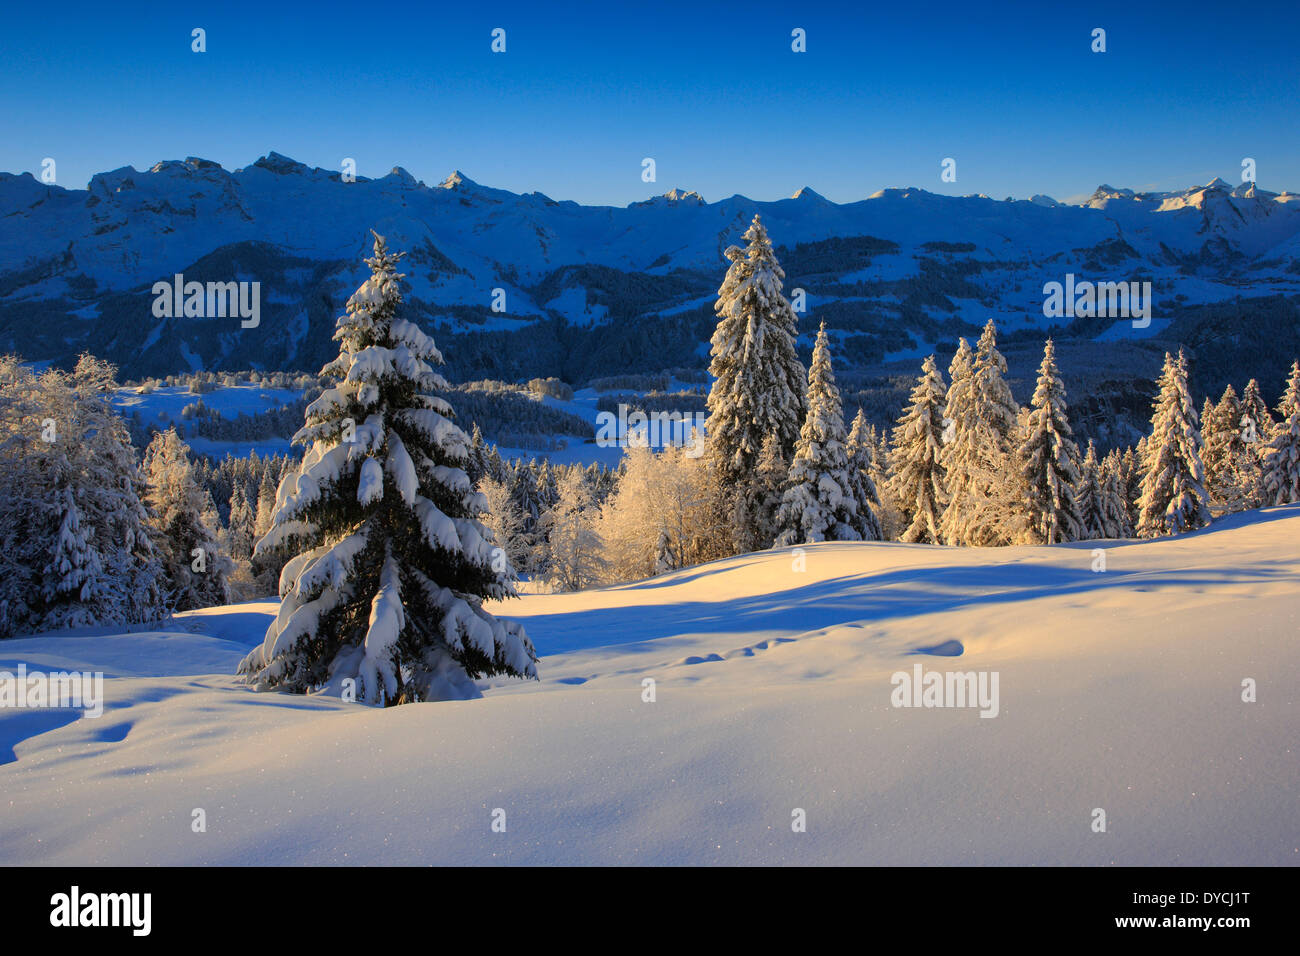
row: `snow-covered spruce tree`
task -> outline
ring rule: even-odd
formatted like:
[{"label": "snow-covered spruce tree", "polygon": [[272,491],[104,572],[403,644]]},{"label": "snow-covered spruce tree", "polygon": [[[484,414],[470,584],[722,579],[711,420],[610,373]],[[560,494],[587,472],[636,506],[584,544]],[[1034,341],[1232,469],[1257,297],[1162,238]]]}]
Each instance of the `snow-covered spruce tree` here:
[{"label": "snow-covered spruce tree", "polygon": [[[158,561],[149,536],[148,517],[141,499],[143,487],[127,424],[110,402],[117,389],[114,366],[83,354],[72,373],[52,368],[37,373],[16,356],[0,356],[0,634],[96,623],[140,623],[156,619],[165,612]],[[88,576],[73,588],[80,541],[85,544],[83,569]],[[58,569],[69,562],[67,579]]]},{"label": "snow-covered spruce tree", "polygon": [[[996,326],[991,319],[984,329],[975,352],[969,376],[961,375],[962,385],[955,382],[949,392],[948,411],[951,439],[944,445],[944,462],[950,500],[940,527],[944,543],[954,545],[987,546],[1011,544],[1023,535],[1022,475],[1015,465],[1020,411],[1005,380],[1006,362],[996,348]],[[959,361],[961,349],[953,364]]]},{"label": "snow-covered spruce tree", "polygon": [[873,476],[875,470],[875,437],[867,424],[863,410],[859,408],[850,429],[847,446],[849,489],[857,505],[855,527],[862,540],[874,541],[883,539],[880,518],[881,502]]},{"label": "snow-covered spruce tree", "polygon": [[1259,466],[1261,457],[1245,439],[1249,434],[1254,442],[1259,442],[1255,423],[1243,417],[1242,405],[1230,383],[1217,404],[1206,398],[1201,417],[1203,444],[1202,456],[1206,477],[1206,489],[1209,495],[1212,514],[1232,513],[1258,506],[1260,475]]},{"label": "snow-covered spruce tree", "polygon": [[932,355],[924,360],[922,373],[910,396],[910,403],[893,431],[890,455],[891,475],[888,493],[899,509],[901,527],[900,540],[911,543],[941,543],[939,527],[947,500],[942,453],[945,407],[947,388]]},{"label": "snow-covered spruce tree", "polygon": [[782,457],[779,442],[775,436],[769,434],[764,441],[755,468],[755,478],[750,490],[753,495],[753,513],[755,517],[756,547],[762,549],[771,548],[780,532],[777,522],[783,494],[788,475],[788,465]]},{"label": "snow-covered spruce tree", "polygon": [[230,500],[230,517],[227,524],[230,555],[235,561],[246,561],[251,557],[254,538],[255,515],[247,500],[243,484],[237,481],[232,488]]},{"label": "snow-covered spruce tree", "polygon": [[[1080,481],[1078,448],[1071,436],[1065,390],[1056,364],[1054,342],[1047,339],[1036,388],[1032,398],[1027,430],[1019,454],[1027,490],[1030,529],[1036,540],[1049,544],[1076,540],[1082,535],[1084,521],[1074,492]],[[1092,461],[1095,482],[1096,459],[1094,454]]]},{"label": "snow-covered spruce tree", "polygon": [[1240,400],[1241,416],[1239,423],[1244,441],[1258,451],[1271,439],[1275,426],[1274,420],[1263,397],[1257,380],[1252,378],[1246,385]]},{"label": "snow-covered spruce tree", "polygon": [[1186,360],[1180,349],[1178,359],[1166,354],[1152,421],[1152,430],[1144,453],[1137,533],[1140,537],[1155,537],[1193,530],[1209,523],[1210,516],[1204,478],[1198,417],[1188,389]]},{"label": "snow-covered spruce tree", "polygon": [[1103,520],[1101,537],[1109,539],[1122,539],[1132,537],[1134,532],[1130,519],[1124,472],[1123,458],[1118,449],[1113,449],[1106,457],[1102,465],[1101,473],[1102,511]]},{"label": "snow-covered spruce tree", "polygon": [[187,446],[182,442],[174,428],[156,434],[144,454],[142,473],[148,486],[147,502],[153,515],[155,532],[154,540],[162,558],[170,606],[175,610],[189,610],[226,604],[230,597],[228,578],[234,566],[219,543],[220,525],[211,497],[196,481]]},{"label": "snow-covered spruce tree", "polygon": [[399,259],[376,234],[370,276],[352,296],[334,334],[341,352],[320,374],[333,383],[306,409],[306,424],[292,440],[309,446],[300,464],[280,482],[271,531],[257,544],[258,551],[288,544],[297,552],[280,573],[281,607],[262,644],[245,658],[238,669],[254,685],[303,693],[323,686],[338,694],[352,679],[358,701],[383,705],[480,696],[473,679],[499,674],[536,678],[536,654],[521,625],[490,615],[481,602],[513,596],[513,571],[478,519],[485,504],[463,471],[470,439],[452,422],[452,408],[434,392],[449,388],[433,366],[443,361],[431,337],[397,313],[401,303]]},{"label": "snow-covered spruce tree", "polygon": [[781,547],[809,542],[859,540],[857,508],[848,472],[847,437],[843,421],[841,398],[834,379],[825,327],[823,322],[817,336],[808,375],[807,412],[789,471],[777,519],[780,530],[776,543]]},{"label": "snow-covered spruce tree", "polygon": [[666,528],[661,528],[657,540],[655,548],[655,560],[654,575],[657,576],[677,569],[676,557],[673,550],[670,536]]},{"label": "snow-covered spruce tree", "polygon": [[804,415],[804,394],[808,379],[794,347],[798,334],[796,314],[781,292],[784,275],[760,217],[756,215],[743,237],[749,243],[744,250],[732,245],[724,252],[730,264],[714,307],[719,319],[711,341],[710,374],[715,377],[706,403],[709,414],[706,426],[709,454],[719,471],[717,485],[731,507],[740,506],[732,517],[734,546],[740,552],[762,547],[757,526],[761,522],[748,507],[753,498],[748,490],[765,437],[776,437],[783,459],[790,461]]},{"label": "snow-covered spruce tree", "polygon": [[102,563],[99,553],[82,529],[80,512],[70,487],[64,487],[62,507],[64,513],[56,540],[53,559],[45,573],[45,601],[49,606],[65,600],[71,604],[61,623],[70,626],[84,626],[95,623],[93,605],[97,590],[101,587]]},{"label": "snow-covered spruce tree", "polygon": [[1079,466],[1079,479],[1075,487],[1075,497],[1081,524],[1081,532],[1075,540],[1090,540],[1109,537],[1105,532],[1104,496],[1103,477],[1101,467],[1096,457],[1095,446],[1090,439],[1084,458]]},{"label": "snow-covered spruce tree", "polygon": [[1273,506],[1300,502],[1300,362],[1293,362],[1287,389],[1279,410],[1285,415],[1275,428],[1274,434],[1264,453],[1264,467],[1263,488],[1266,501]]},{"label": "snow-covered spruce tree", "polygon": [[1143,435],[1140,439],[1136,448],[1127,447],[1121,457],[1120,479],[1125,502],[1127,537],[1135,537],[1137,533],[1137,524],[1140,516],[1139,505],[1143,472],[1142,466],[1147,445],[1147,436]]}]

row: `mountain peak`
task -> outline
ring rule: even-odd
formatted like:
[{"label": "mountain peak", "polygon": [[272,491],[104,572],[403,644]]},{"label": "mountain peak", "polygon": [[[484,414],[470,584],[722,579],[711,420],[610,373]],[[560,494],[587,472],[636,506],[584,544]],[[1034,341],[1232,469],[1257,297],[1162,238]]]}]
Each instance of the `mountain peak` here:
[{"label": "mountain peak", "polygon": [[1209,189],[1217,189],[1230,190],[1232,187],[1226,181],[1217,176],[1203,187]]},{"label": "mountain peak", "polygon": [[310,171],[306,164],[294,160],[275,151],[271,151],[265,156],[258,159],[253,166],[278,175],[295,174],[302,174]]},{"label": "mountain peak", "polygon": [[692,191],[686,191],[679,188],[675,188],[664,194],[663,198],[671,202],[693,201],[697,204],[704,204],[703,198],[698,192]]},{"label": "mountain peak", "polygon": [[662,205],[676,205],[680,203],[695,205],[706,205],[705,201],[699,193],[694,191],[687,191],[680,188],[675,188],[660,196],[656,196],[644,201],[629,203],[628,208]]},{"label": "mountain peak", "polygon": [[465,189],[474,188],[479,185],[459,170],[454,170],[440,183],[440,187],[446,189]]},{"label": "mountain peak", "polygon": [[791,198],[802,200],[817,200],[826,201],[824,196],[822,196],[809,186],[805,185],[794,193]]}]

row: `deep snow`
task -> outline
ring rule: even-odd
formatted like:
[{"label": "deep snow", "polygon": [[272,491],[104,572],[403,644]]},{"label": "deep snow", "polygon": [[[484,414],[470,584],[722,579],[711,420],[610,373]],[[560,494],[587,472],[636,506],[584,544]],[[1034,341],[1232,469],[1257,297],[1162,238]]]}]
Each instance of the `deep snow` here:
[{"label": "deep snow", "polygon": [[[107,710],[98,720],[65,712],[0,711],[0,864],[423,863],[1300,864],[1299,735],[1300,505],[1233,516],[1183,538],[988,550],[872,543],[808,545],[803,572],[789,549],[734,558],[637,583],[567,595],[528,595],[499,609],[525,622],[541,656],[541,682],[485,681],[483,700],[373,709],[325,698],[252,693],[232,677],[237,660],[260,638],[275,606],[267,602],[181,614],[162,631],[49,635],[0,642],[0,669],[102,669],[106,674]],[[974,709],[895,709],[889,675],[919,663],[927,670],[997,671],[1001,713],[985,720]],[[1258,681],[1258,702],[1241,702],[1245,678]],[[807,833],[791,832],[795,807],[807,811]],[[1107,811],[1107,833],[1091,830],[1094,807]],[[191,832],[193,809],[206,811],[207,832]],[[642,702],[645,678],[656,680],[656,702]],[[1107,571],[1092,572],[1096,547],[1105,548]],[[505,810],[506,833],[491,829],[496,807]]]}]

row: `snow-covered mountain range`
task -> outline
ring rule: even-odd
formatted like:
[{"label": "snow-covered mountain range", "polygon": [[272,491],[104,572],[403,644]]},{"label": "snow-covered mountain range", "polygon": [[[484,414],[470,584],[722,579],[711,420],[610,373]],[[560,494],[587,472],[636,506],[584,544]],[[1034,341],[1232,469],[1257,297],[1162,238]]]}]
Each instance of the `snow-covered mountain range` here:
[{"label": "snow-covered mountain range", "polygon": [[[737,241],[755,213],[763,215],[787,274],[787,289],[806,290],[805,333],[823,319],[833,331],[839,360],[848,368],[921,355],[994,317],[1007,336],[1045,332],[1103,341],[1159,335],[1202,305],[1300,294],[1300,195],[1214,181],[1178,192],[1145,193],[1103,185],[1085,202],[1069,204],[1038,195],[1026,200],[942,196],[918,188],[884,189],[860,201],[836,205],[806,186],[787,199],[763,203],[739,195],[713,202],[680,188],[624,208],[589,206],[481,186],[458,171],[431,187],[397,167],[386,177],[346,182],[340,173],[304,165],[274,152],[234,172],[197,157],[97,174],[84,191],[46,184],[28,174],[0,174],[0,346],[35,360],[64,360],[85,348],[119,363],[129,376],[236,367],[315,370],[330,356],[333,321],[361,277],[370,228],[406,251],[411,307],[437,334],[457,339],[449,353],[453,377],[557,375],[577,383],[592,375],[700,364],[706,352],[713,297],[724,270],[723,249]],[[1092,281],[1153,281],[1155,305],[1149,328],[1110,318],[1046,319],[1042,284],[1069,275]],[[262,315],[257,328],[242,328],[238,318],[156,317],[152,286],[179,273],[188,281],[259,281]]]}]

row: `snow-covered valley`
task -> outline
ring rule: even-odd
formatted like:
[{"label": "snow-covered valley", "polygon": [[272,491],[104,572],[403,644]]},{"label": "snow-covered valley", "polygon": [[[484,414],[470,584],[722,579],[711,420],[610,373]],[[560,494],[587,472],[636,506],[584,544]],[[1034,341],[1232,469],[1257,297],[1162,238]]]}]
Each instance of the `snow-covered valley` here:
[{"label": "snow-covered valley", "polygon": [[[262,637],[276,605],[268,602],[182,613],[162,630],[122,634],[93,629],[0,642],[0,669],[104,671],[104,716],[78,719],[76,711],[0,711],[0,864],[967,864],[1294,865],[1300,861],[1297,741],[1300,737],[1300,505],[1236,514],[1180,538],[988,549],[873,543],[826,543],[740,556],[630,584],[564,594],[531,594],[492,609],[524,623],[539,652],[541,681],[485,680],[483,699],[377,709],[326,698],[254,693],[234,678],[236,664]],[[976,708],[895,708],[891,676],[922,670],[998,674],[998,715],[984,720]],[[1257,686],[1257,701],[1242,700],[1246,681]],[[1106,811],[1106,832],[1094,830],[1097,809]]]}]

